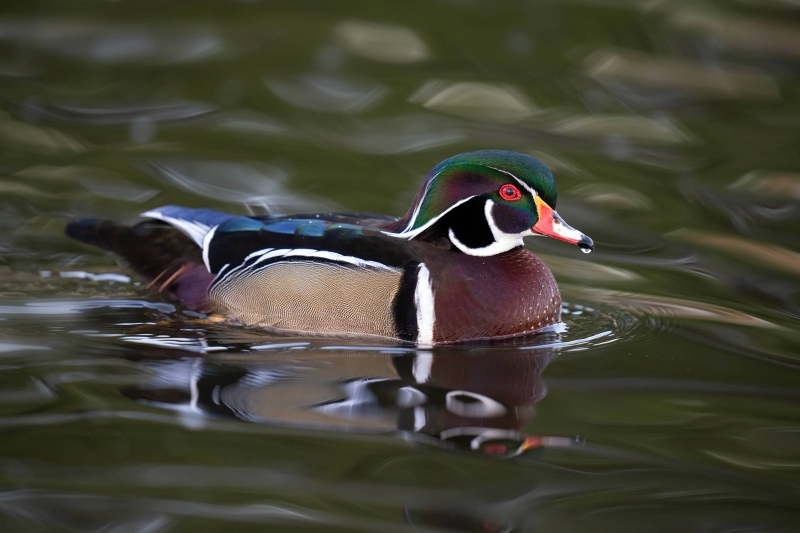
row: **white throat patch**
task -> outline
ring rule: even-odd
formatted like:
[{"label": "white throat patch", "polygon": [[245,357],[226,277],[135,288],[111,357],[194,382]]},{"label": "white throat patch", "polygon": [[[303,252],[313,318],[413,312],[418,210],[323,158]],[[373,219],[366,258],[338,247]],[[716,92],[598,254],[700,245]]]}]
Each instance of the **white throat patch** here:
[{"label": "white throat patch", "polygon": [[516,247],[523,245],[523,236],[533,234],[530,230],[522,234],[508,234],[499,229],[495,223],[491,211],[496,204],[492,200],[487,200],[484,208],[484,212],[487,223],[494,238],[494,242],[487,246],[478,248],[470,248],[459,240],[456,236],[452,228],[448,230],[448,236],[454,246],[462,252],[468,255],[485,257],[499,254],[510,250]]}]

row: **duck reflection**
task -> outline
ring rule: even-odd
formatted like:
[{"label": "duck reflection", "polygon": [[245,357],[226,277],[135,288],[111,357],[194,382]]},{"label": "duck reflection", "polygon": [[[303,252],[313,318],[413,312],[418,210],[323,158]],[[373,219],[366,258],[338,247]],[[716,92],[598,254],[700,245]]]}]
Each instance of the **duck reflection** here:
[{"label": "duck reflection", "polygon": [[[264,424],[287,425],[338,431],[395,432],[404,439],[445,449],[470,451],[497,457],[510,457],[546,446],[567,446],[575,439],[523,434],[535,403],[542,399],[546,392],[541,373],[556,353],[552,348],[521,350],[514,348],[469,353],[461,349],[437,349],[432,351],[392,348],[325,347],[316,349],[288,344],[279,351],[198,355],[191,352],[155,349],[143,363],[155,370],[155,377],[143,384],[124,391],[128,396],[163,407],[213,416],[228,416]],[[156,356],[166,350],[169,357]]]}]

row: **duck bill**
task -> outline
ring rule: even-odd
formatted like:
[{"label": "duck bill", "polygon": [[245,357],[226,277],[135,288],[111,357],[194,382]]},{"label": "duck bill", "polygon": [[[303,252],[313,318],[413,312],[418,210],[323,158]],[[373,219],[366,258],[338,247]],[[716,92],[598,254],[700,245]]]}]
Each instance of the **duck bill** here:
[{"label": "duck bill", "polygon": [[592,239],[570,226],[545,202],[536,195],[535,200],[537,206],[538,216],[538,222],[531,228],[534,233],[550,237],[570,243],[578,245],[583,252],[591,252],[594,247]]}]

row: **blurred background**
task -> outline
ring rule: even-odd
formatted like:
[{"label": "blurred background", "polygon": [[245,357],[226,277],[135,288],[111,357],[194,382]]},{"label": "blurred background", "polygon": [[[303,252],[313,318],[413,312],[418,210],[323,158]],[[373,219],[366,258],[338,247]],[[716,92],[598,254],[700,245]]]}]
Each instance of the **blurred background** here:
[{"label": "blurred background", "polygon": [[[393,3],[299,1],[4,1],[0,7],[0,427],[0,528],[4,531],[206,531],[279,529],[283,531],[798,531],[800,493],[800,3],[796,0],[540,0],[534,1],[436,0]],[[213,323],[151,295],[115,258],[65,238],[62,227],[71,219],[93,216],[133,222],[141,212],[169,203],[249,214],[342,210],[403,215],[427,170],[451,154],[486,148],[513,150],[536,155],[554,171],[559,189],[558,213],[597,243],[593,255],[547,238],[528,245],[548,263],[563,289],[565,332],[512,341],[423,350],[400,346],[283,336]]]}]

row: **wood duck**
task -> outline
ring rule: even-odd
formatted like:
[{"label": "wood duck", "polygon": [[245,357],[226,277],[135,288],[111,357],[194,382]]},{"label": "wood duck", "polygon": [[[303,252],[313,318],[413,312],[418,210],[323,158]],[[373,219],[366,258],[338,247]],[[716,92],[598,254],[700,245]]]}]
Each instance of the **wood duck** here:
[{"label": "wood duck", "polygon": [[332,213],[258,216],[238,216],[210,210],[168,206],[142,213],[148,220],[129,227],[108,220],[86,219],[67,224],[66,235],[122,255],[154,288],[195,311],[220,315],[235,322],[276,331],[320,335],[388,338],[428,345],[513,337],[535,333],[560,322],[561,298],[554,276],[540,258],[522,246],[525,236],[544,235],[578,245],[585,253],[593,250],[593,240],[568,225],[555,211],[557,195],[554,179],[548,168],[535,157],[508,151],[486,150],[460,154],[443,161],[428,174],[407,213],[402,218],[360,213]]}]

